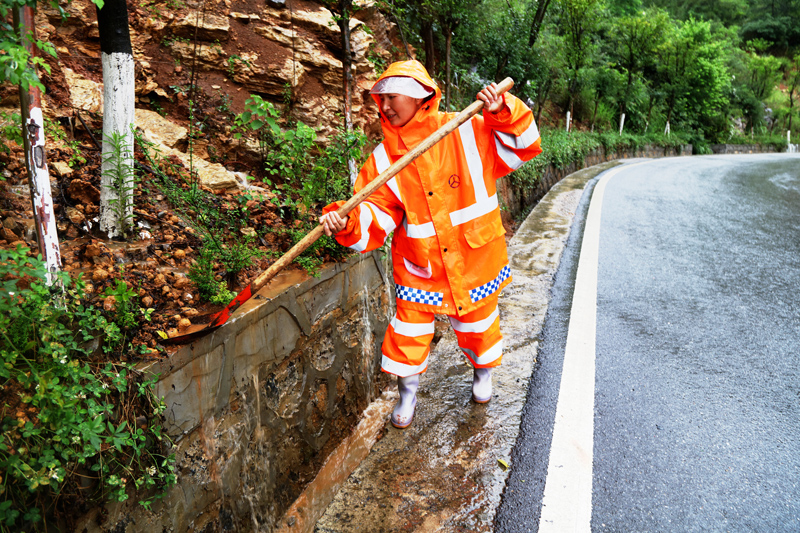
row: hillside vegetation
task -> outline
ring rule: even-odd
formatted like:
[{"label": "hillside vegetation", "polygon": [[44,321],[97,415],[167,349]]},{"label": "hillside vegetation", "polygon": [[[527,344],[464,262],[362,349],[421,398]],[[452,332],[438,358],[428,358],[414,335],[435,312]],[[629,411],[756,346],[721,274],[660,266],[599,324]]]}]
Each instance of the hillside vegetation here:
[{"label": "hillside vegetation", "polygon": [[618,131],[621,115],[625,114],[624,131],[633,133],[664,132],[669,122],[671,132],[680,132],[701,149],[710,143],[739,142],[772,135],[785,137],[790,129],[796,141],[800,127],[798,116],[798,93],[800,89],[800,0],[706,0],[698,2],[667,0],[500,0],[431,2],[426,0],[408,0],[388,6],[398,17],[409,41],[418,47],[427,67],[447,85],[448,69],[452,95],[451,108],[458,108],[471,98],[481,82],[511,76],[517,83],[515,91],[528,98],[543,126],[564,127],[568,110],[577,129]]}]

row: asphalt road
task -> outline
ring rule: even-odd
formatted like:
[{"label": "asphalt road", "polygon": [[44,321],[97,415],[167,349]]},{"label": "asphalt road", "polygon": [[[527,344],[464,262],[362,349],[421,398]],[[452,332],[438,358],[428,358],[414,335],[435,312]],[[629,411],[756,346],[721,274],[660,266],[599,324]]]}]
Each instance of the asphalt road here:
[{"label": "asphalt road", "polygon": [[587,187],[558,273],[512,463],[512,470],[495,523],[497,532],[552,531],[800,531],[800,218],[800,157],[793,155],[691,157],[655,160],[608,171]]}]

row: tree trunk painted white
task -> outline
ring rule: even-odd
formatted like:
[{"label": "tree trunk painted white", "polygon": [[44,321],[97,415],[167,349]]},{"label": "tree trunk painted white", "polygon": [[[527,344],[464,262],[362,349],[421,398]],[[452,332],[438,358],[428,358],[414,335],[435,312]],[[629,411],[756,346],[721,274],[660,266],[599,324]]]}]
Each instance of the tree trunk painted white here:
[{"label": "tree trunk painted white", "polygon": [[[56,274],[61,269],[61,257],[51,190],[49,174],[46,161],[44,147],[44,125],[41,107],[32,105],[29,108],[29,114],[25,112],[25,107],[23,104],[24,136],[26,155],[26,164],[28,172],[30,193],[36,221],[39,249],[46,264],[47,272],[47,284],[51,285],[55,282]],[[39,91],[31,86],[31,91]]]},{"label": "tree trunk painted white", "polygon": [[665,131],[665,135],[669,136],[670,134],[670,125],[669,121],[666,122]]},{"label": "tree trunk painted white", "polygon": [[571,115],[570,111],[567,111],[566,116],[566,131],[568,132],[570,131],[571,119]]},{"label": "tree trunk painted white", "polygon": [[[20,95],[22,119],[22,130],[25,152],[26,167],[33,210],[36,223],[39,250],[45,262],[47,270],[46,283],[51,286],[56,280],[56,273],[61,269],[61,257],[51,190],[49,174],[44,146],[44,126],[41,102],[41,92],[35,85],[26,90],[20,86]],[[15,25],[23,33],[22,40],[32,59],[35,52],[30,39],[35,39],[34,10],[30,7],[16,8],[13,13]]]},{"label": "tree trunk painted white", "polygon": [[625,113],[622,113],[620,119],[620,120],[619,132],[620,136],[623,131],[625,119]]},{"label": "tree trunk painted white", "polygon": [[103,69],[104,98],[103,117],[103,155],[101,189],[100,227],[111,238],[124,235],[132,217],[133,211],[133,173],[129,171],[124,188],[131,192],[123,194],[125,205],[115,208],[114,203],[120,200],[120,192],[114,186],[113,170],[115,165],[113,158],[114,149],[109,141],[116,132],[122,139],[120,154],[122,158],[121,165],[125,168],[133,168],[133,134],[131,129],[134,123],[134,61],[131,53],[101,53]]},{"label": "tree trunk painted white", "polygon": [[[103,123],[103,157],[101,187],[100,228],[111,238],[125,235],[132,221],[133,205],[133,133],[135,96],[134,67],[126,0],[105,0],[102,8],[97,8],[97,14],[103,72],[104,94]],[[119,136],[118,149],[122,158],[108,157],[115,153],[112,141],[115,133]]]}]

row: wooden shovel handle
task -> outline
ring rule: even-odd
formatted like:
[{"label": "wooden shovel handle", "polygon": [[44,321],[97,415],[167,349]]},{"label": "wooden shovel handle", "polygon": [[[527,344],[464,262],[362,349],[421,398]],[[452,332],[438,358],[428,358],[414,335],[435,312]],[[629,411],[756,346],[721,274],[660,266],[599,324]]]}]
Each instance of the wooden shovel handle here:
[{"label": "wooden shovel handle", "polygon": [[[476,100],[452,119],[399,159],[372,181],[342,205],[336,212],[343,218],[357,206],[417,158],[428,150],[465,122],[482,110],[485,103],[481,100]],[[250,287],[253,295],[325,233],[321,224],[310,232],[272,265],[251,282]],[[513,87],[514,83],[511,78],[506,78],[497,85],[497,94],[503,94]]]}]

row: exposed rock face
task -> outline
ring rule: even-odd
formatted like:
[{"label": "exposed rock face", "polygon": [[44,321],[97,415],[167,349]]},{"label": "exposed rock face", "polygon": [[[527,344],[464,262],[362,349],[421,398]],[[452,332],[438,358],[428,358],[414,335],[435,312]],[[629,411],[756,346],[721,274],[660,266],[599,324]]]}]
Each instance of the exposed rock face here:
[{"label": "exposed rock face", "polygon": [[136,126],[146,132],[152,142],[156,142],[170,148],[175,148],[178,144],[187,140],[187,129],[166,119],[154,111],[147,110],[139,108],[135,112],[135,122]]},{"label": "exposed rock face", "polygon": [[227,16],[221,16],[210,13],[212,12],[195,11],[191,11],[183,16],[173,24],[172,29],[173,33],[178,36],[190,39],[195,38],[195,31],[198,39],[208,41],[223,41],[228,39],[230,30],[230,24]]},{"label": "exposed rock face", "polygon": [[[232,99],[231,113],[241,112],[248,94],[258,94],[282,109],[290,102],[289,114],[317,131],[319,141],[324,142],[342,123],[342,92],[341,31],[330,12],[321,5],[301,0],[283,1],[275,0],[250,9],[239,5],[232,12],[227,1],[211,5],[202,11],[198,3],[188,2],[188,8],[160,11],[147,4],[134,7],[131,12],[131,36],[136,66],[137,107],[145,107],[159,99],[185,103],[188,75],[193,65],[199,74],[197,89],[210,96],[224,96]],[[68,46],[60,46],[53,79],[65,80],[61,91],[67,91],[72,108],[95,113],[102,113],[102,73],[90,63],[100,58],[95,6],[88,0],[75,0],[65,5],[66,18],[48,5],[37,10],[37,37],[46,41],[55,34],[68,41]],[[350,22],[353,77],[355,81],[351,105],[354,126],[367,132],[374,140],[380,133],[377,110],[367,91],[378,75],[374,66],[392,61],[392,51],[402,49],[394,25],[388,22],[370,0],[358,4]],[[72,115],[71,108],[53,110],[59,116]],[[220,186],[233,186],[233,181],[220,180]]]},{"label": "exposed rock face", "polygon": [[65,67],[63,70],[70,93],[71,102],[74,107],[78,109],[95,113],[102,113],[103,107],[103,91],[102,84],[85,78],[71,69]]},{"label": "exposed rock face", "polygon": [[162,157],[176,156],[187,168],[191,167],[196,171],[201,184],[215,191],[219,191],[238,187],[239,182],[233,172],[229,171],[221,164],[209,162],[197,156],[192,157],[188,154],[174,148],[179,142],[186,140],[187,132],[185,128],[176,125],[152,111],[136,108],[135,117],[136,126],[143,131],[143,138],[157,145]]}]

